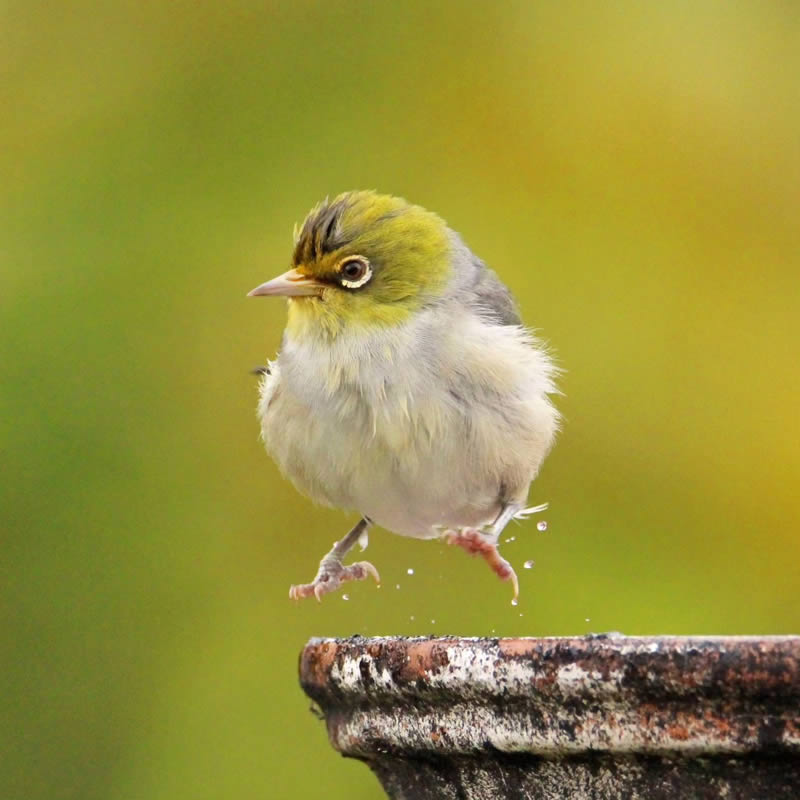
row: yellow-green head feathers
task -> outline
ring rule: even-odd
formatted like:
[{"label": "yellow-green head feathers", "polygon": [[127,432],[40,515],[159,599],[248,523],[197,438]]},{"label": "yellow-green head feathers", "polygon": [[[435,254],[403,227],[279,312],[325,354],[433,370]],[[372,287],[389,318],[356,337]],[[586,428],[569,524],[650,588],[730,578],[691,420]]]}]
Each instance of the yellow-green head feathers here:
[{"label": "yellow-green head feathers", "polygon": [[292,265],[299,274],[307,276],[321,286],[317,295],[290,298],[289,331],[294,335],[310,334],[312,329],[332,336],[351,326],[384,326],[402,323],[414,312],[443,293],[451,272],[451,241],[447,226],[439,216],[402,199],[369,191],[353,191],[325,201],[312,210],[297,231]]}]

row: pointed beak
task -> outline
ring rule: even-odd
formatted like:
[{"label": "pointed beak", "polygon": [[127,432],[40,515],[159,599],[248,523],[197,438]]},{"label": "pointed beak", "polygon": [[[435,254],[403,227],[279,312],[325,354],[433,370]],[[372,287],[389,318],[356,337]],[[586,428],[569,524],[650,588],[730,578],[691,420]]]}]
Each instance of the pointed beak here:
[{"label": "pointed beak", "polygon": [[291,269],[281,275],[269,281],[262,284],[249,292],[247,296],[285,296],[289,297],[302,296],[320,296],[325,286],[311,277],[302,273],[297,269]]}]

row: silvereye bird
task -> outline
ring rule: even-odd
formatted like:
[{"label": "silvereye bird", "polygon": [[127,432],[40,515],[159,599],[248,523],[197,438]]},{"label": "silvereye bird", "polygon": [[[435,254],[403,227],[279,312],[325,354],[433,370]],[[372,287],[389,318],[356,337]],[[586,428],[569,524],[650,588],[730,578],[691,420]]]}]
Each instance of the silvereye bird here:
[{"label": "silvereye bird", "polygon": [[401,535],[424,539],[441,538],[485,559],[500,578],[512,582],[515,602],[519,583],[512,567],[498,552],[498,538],[508,522],[544,507],[525,509],[529,487],[554,441],[560,417],[550,400],[556,369],[544,349],[523,326],[510,292],[439,216],[402,199],[366,191],[352,191],[316,206],[296,232],[291,269],[251,291],[250,296],[288,297],[288,321],[279,355],[262,373],[258,414],[266,448],[297,489],[318,503],[360,513],[362,519],[322,559],[313,582],[290,587],[290,598],[319,597],[338,588],[342,582],[380,576],[369,561],[343,565],[343,558],[373,523]]}]

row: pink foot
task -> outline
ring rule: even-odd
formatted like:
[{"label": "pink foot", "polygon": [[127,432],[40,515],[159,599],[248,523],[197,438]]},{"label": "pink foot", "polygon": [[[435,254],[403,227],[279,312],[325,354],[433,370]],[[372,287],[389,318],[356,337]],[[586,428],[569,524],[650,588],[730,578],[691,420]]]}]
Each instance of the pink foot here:
[{"label": "pink foot", "polygon": [[371,575],[379,585],[380,577],[376,569],[371,563],[364,561],[345,566],[338,560],[326,557],[321,561],[317,575],[310,584],[291,585],[289,592],[290,599],[296,600],[314,595],[319,603],[323,595],[337,590],[344,582],[363,580]]},{"label": "pink foot", "polygon": [[484,558],[490,567],[501,580],[511,581],[514,592],[512,602],[518,600],[519,586],[517,575],[509,562],[500,555],[496,543],[476,529],[464,529],[459,531],[447,531],[443,537],[446,544],[459,546],[471,555],[479,555]]}]

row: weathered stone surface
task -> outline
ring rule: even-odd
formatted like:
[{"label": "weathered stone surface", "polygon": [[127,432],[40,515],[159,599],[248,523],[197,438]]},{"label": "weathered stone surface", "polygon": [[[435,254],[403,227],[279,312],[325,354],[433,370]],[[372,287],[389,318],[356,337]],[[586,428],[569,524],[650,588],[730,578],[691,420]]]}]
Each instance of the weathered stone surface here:
[{"label": "weathered stone surface", "polygon": [[739,638],[631,638],[613,634],[572,639],[355,638],[344,640],[311,640],[301,656],[301,684],[324,712],[331,742],[342,754],[367,761],[392,799],[466,798],[644,798],[800,798],[800,637]]}]

